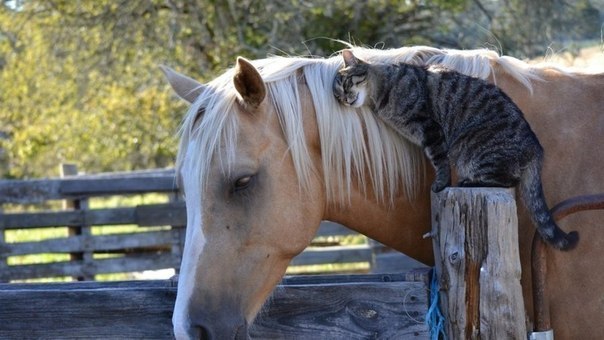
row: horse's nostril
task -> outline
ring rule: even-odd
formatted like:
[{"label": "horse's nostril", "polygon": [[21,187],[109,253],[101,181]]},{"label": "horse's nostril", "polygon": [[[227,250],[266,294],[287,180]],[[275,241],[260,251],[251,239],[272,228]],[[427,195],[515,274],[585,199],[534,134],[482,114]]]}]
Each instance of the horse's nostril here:
[{"label": "horse's nostril", "polygon": [[199,339],[202,340],[212,340],[210,333],[205,327],[200,326],[199,328],[198,326],[198,333],[200,337]]}]

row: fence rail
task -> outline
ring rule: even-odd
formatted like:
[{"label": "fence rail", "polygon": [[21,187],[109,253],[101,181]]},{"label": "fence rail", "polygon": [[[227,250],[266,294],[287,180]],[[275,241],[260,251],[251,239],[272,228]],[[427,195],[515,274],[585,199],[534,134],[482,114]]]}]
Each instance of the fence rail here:
[{"label": "fence rail", "polygon": [[[74,276],[80,279],[92,280],[97,273],[136,272],[169,268],[179,269],[184,240],[186,220],[186,210],[184,202],[180,200],[172,169],[68,176],[63,178],[24,180],[0,180],[0,282],[38,278]],[[369,245],[343,246],[337,242],[337,237],[359,234],[336,223],[324,221],[318,231],[317,237],[323,237],[322,247],[315,243],[292,261],[292,266],[303,266],[320,264],[364,262],[370,264],[374,258],[373,247]],[[138,195],[152,193],[166,195],[173,198],[168,202],[91,209],[90,199],[101,197]],[[66,232],[60,237],[20,242],[7,242],[7,232],[21,230],[26,231],[33,228],[42,229],[63,228]],[[70,261],[18,264],[10,258],[27,255],[50,254],[70,254]],[[16,206],[28,207],[32,205],[43,205],[43,209],[31,211],[14,210]],[[111,227],[125,225],[134,226],[131,230],[115,232]],[[336,236],[335,242],[330,241],[325,243],[325,237]],[[67,203],[59,208],[56,199]],[[91,228],[102,226],[103,232]],[[12,207],[7,209],[3,213],[2,206]]]},{"label": "fence rail", "polygon": [[69,176],[64,178],[27,180],[6,180],[0,181],[0,204],[7,203],[27,204],[44,202],[48,200],[71,199],[103,196],[116,195],[137,194],[154,192],[177,193],[178,189],[175,182],[174,171],[169,170],[147,171],[136,171],[129,173],[108,173],[96,175]]},{"label": "fence rail", "polygon": [[[385,275],[358,275],[300,276],[284,278],[250,328],[251,339],[284,338],[309,339],[325,338],[334,339],[384,338],[391,339],[429,339],[430,332],[423,319],[428,309],[427,283],[429,279],[429,269],[419,269],[411,272]],[[169,280],[157,281],[101,282],[91,282],[36,284],[0,284],[0,338],[17,339],[43,338],[48,339],[90,338],[125,339],[173,339],[171,317],[176,295],[176,282]]]}]

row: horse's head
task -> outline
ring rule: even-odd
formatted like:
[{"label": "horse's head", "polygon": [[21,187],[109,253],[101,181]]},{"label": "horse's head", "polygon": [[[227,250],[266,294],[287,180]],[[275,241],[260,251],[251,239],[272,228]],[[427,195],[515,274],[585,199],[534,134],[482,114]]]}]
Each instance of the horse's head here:
[{"label": "horse's head", "polygon": [[[285,271],[290,260],[309,244],[322,218],[325,200],[321,184],[316,175],[307,176],[307,184],[300,184],[284,133],[269,90],[258,71],[249,61],[239,58],[235,67],[211,83],[204,85],[164,67],[167,78],[178,95],[192,104],[184,123],[178,163],[179,182],[184,192],[187,210],[187,233],[179,279],[177,298],[173,318],[175,336],[179,339],[237,339],[247,337],[247,327]],[[311,149],[308,158],[320,157]]]}]

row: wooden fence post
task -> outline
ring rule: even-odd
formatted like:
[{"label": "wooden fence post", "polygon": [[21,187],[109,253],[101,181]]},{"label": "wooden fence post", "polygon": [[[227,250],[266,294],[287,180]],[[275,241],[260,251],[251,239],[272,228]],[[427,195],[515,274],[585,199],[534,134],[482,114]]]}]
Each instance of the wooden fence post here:
[{"label": "wooden fence post", "polygon": [[[0,282],[4,282],[4,279],[2,274],[1,273],[5,272],[8,267],[8,258],[7,251],[3,248],[5,244],[5,230],[2,228],[0,228]],[[0,207],[0,219],[3,218],[3,208],[1,204]],[[7,282],[10,280],[6,280]]]},{"label": "wooden fence post", "polygon": [[432,233],[438,279],[440,287],[440,305],[445,319],[445,327],[449,339],[526,339],[525,313],[520,282],[521,271],[518,246],[517,216],[513,190],[493,188],[448,188],[440,193],[432,195]]},{"label": "wooden fence post", "polygon": [[[66,200],[63,201],[63,208],[66,210],[84,210],[88,209],[88,198],[80,198],[82,199]],[[92,252],[80,252],[76,253],[70,253],[70,261],[83,261],[83,263],[93,263],[93,256]],[[72,236],[82,235],[91,236],[91,226],[81,225],[80,226],[68,228],[68,235]],[[63,178],[67,176],[73,176],[77,175],[77,166],[74,164],[60,164],[60,176]],[[85,272],[73,278],[80,281],[94,280],[94,274]]]},{"label": "wooden fence post", "polygon": [[[181,263],[184,250],[184,246],[186,234],[186,224],[184,225],[171,225],[173,232],[172,244],[171,249],[172,256],[178,259],[178,266],[174,268],[175,275],[179,275],[180,271]],[[183,202],[183,200],[179,188],[179,192],[174,192],[169,194],[169,202],[174,203]]]}]

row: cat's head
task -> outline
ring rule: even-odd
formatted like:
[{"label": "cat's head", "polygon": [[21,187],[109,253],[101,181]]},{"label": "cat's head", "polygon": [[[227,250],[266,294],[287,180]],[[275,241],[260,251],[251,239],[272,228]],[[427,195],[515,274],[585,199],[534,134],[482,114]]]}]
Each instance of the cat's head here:
[{"label": "cat's head", "polygon": [[368,86],[367,88],[368,71],[369,63],[355,57],[351,50],[343,50],[342,54],[344,61],[344,68],[338,71],[333,84],[333,92],[335,97],[343,104],[348,106],[359,107],[364,104],[368,97]]}]

